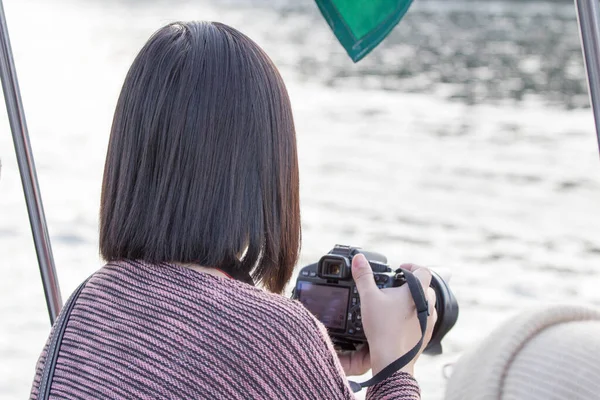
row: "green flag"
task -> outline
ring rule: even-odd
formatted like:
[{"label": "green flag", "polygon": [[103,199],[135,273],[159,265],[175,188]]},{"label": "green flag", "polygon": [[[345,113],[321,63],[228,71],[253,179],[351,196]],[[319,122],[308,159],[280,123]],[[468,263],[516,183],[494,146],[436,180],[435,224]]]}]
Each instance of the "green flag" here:
[{"label": "green flag", "polygon": [[337,38],[354,62],[359,61],[382,41],[400,21],[412,3],[412,0],[316,0],[317,5]]}]

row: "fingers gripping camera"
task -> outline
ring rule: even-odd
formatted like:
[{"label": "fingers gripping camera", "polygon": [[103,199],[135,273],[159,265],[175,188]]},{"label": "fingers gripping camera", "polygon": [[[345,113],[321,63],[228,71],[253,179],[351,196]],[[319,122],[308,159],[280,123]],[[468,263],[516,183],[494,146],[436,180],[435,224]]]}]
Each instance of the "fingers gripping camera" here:
[{"label": "fingers gripping camera", "polygon": [[[357,254],[364,254],[372,268],[374,280],[380,289],[405,285],[406,280],[401,269],[393,270],[389,267],[386,257],[378,253],[364,251],[356,247],[337,245],[316,263],[303,267],[299,274],[293,295],[328,328],[333,343],[339,348],[345,350],[355,350],[358,345],[366,342],[362,324],[359,295],[351,271],[352,258]],[[443,279],[432,270],[431,286],[436,294],[436,309],[438,316],[431,339],[424,352],[431,354],[438,354],[442,353],[441,340],[454,325],[458,317],[458,305],[456,299]]]}]

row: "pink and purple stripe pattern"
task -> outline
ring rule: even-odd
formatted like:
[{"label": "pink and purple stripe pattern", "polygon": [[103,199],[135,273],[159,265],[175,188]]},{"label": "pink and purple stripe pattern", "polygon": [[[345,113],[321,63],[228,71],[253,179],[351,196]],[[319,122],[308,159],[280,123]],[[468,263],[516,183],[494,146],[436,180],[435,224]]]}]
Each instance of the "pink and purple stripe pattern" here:
[{"label": "pink and purple stripe pattern", "polygon": [[[51,398],[86,399],[163,399],[354,399],[322,325],[299,303],[234,280],[214,276],[171,264],[154,265],[136,261],[123,261],[108,264],[93,275],[81,293],[70,316],[61,347],[51,388]],[[415,380],[409,374],[398,373],[368,390],[367,399],[390,399],[419,400],[419,390]],[[46,352],[45,348],[39,360],[31,395],[36,400]]]}]

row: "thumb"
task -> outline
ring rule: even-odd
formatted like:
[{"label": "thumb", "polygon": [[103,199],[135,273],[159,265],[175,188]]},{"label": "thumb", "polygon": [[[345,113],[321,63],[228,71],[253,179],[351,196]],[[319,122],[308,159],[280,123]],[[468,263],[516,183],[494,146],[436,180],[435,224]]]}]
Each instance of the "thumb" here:
[{"label": "thumb", "polygon": [[357,287],[358,292],[361,297],[369,293],[378,290],[375,282],[373,276],[373,272],[368,262],[363,254],[359,254],[354,256],[352,260],[352,275]]}]

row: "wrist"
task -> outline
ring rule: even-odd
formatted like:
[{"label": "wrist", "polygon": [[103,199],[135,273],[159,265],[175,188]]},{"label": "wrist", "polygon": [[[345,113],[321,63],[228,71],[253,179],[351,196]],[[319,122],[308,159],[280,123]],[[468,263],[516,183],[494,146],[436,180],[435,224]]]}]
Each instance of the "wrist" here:
[{"label": "wrist", "polygon": [[[404,355],[405,354],[398,354],[395,352],[389,350],[391,349],[384,349],[380,351],[376,351],[370,350],[371,366],[373,377],[383,369]],[[414,360],[411,360],[410,362],[399,370],[409,374],[414,377]]]},{"label": "wrist", "polygon": [[414,377],[414,365],[412,362],[402,368],[400,371],[407,373]]},{"label": "wrist", "polygon": [[401,355],[396,356],[395,352],[390,352],[389,349],[386,351],[376,352],[370,351],[371,367],[373,375],[375,375],[383,369],[389,365],[401,356]]}]

